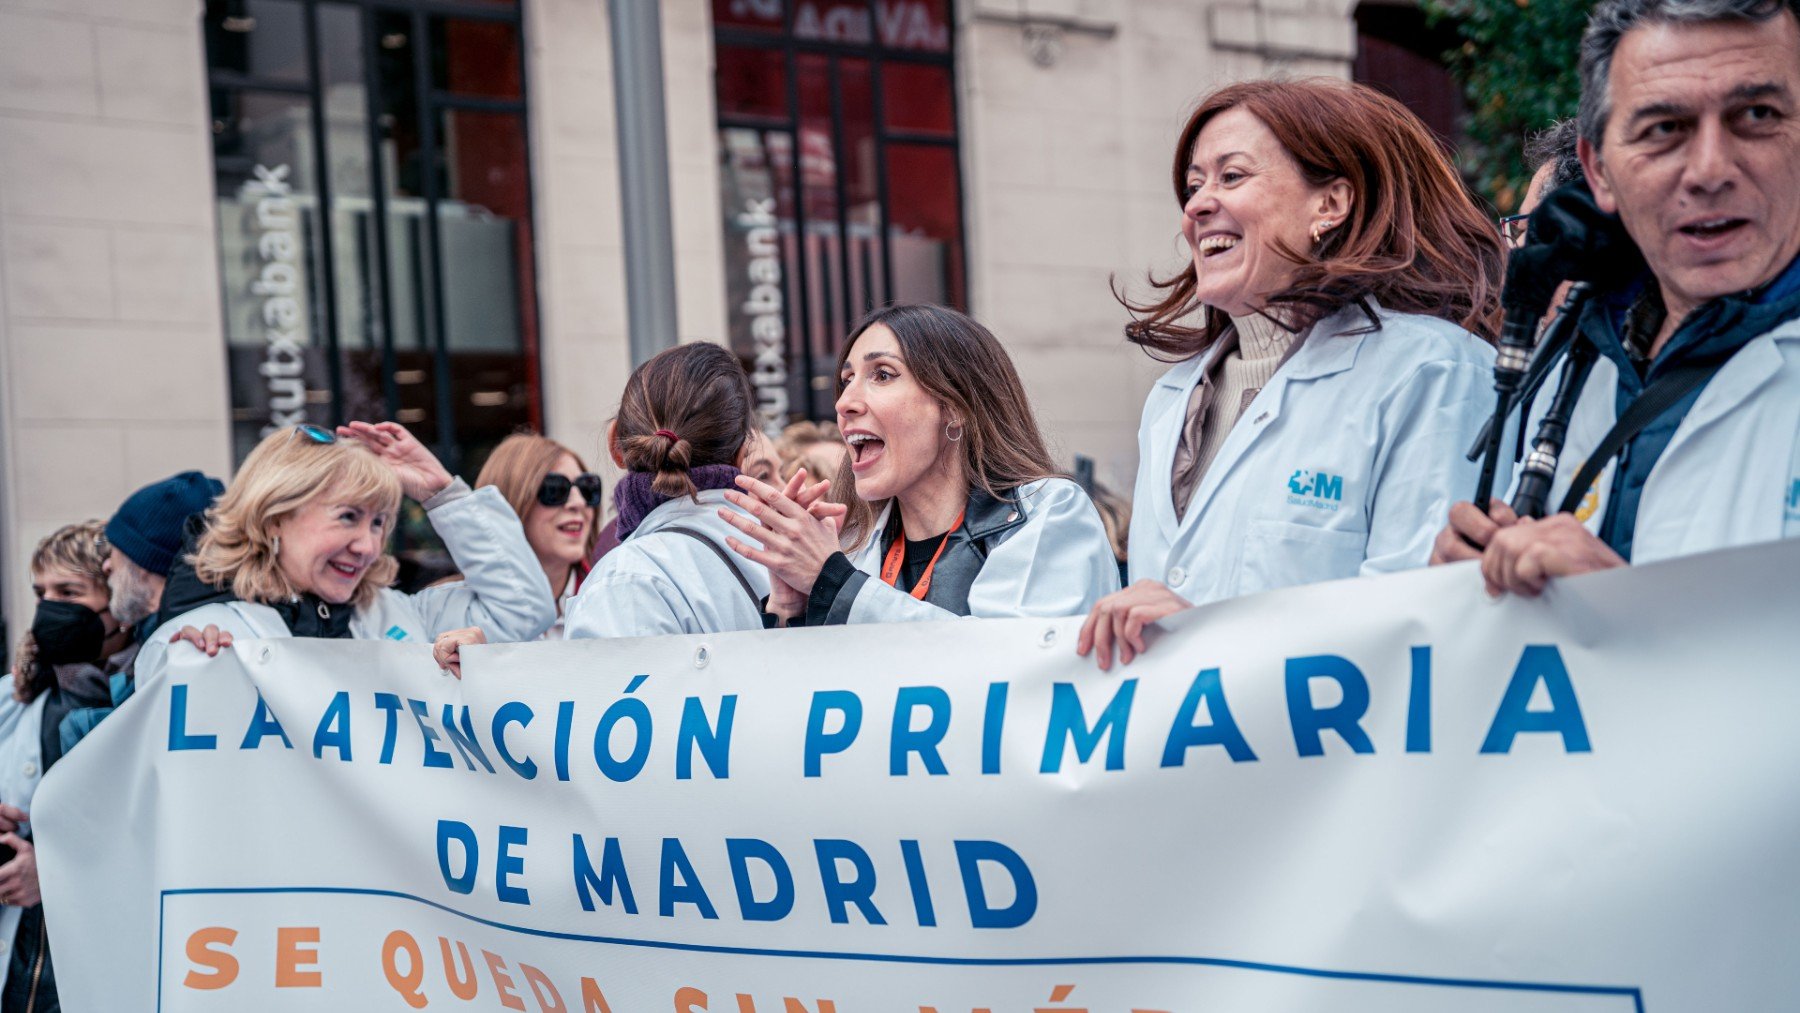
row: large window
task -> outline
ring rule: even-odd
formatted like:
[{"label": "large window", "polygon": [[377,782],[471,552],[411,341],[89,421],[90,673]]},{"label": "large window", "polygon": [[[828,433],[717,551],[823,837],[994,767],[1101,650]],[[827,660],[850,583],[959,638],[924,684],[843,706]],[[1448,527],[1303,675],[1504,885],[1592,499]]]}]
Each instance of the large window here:
[{"label": "large window", "polygon": [[493,444],[521,425],[541,426],[532,227],[519,12],[515,0],[207,0],[205,24],[212,108],[219,238],[236,454],[240,460],[268,428],[305,420],[329,426],[350,419],[396,419],[434,447],[449,468],[471,476]]},{"label": "large window", "polygon": [[898,301],[930,301],[964,308],[967,290],[949,0],[713,0],[728,296],[733,348],[752,363],[764,424],[773,429],[793,419],[832,417],[837,347],[859,317],[876,306]]}]

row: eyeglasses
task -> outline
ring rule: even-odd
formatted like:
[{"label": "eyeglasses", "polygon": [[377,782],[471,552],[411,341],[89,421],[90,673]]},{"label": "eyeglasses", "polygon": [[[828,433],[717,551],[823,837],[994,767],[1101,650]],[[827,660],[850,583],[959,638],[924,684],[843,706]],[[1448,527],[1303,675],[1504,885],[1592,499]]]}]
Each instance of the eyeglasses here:
[{"label": "eyeglasses", "polygon": [[1509,248],[1516,249],[1522,246],[1526,237],[1530,214],[1515,214],[1502,217],[1498,219],[1499,229],[1504,241]]},{"label": "eyeglasses", "polygon": [[560,473],[552,472],[545,476],[537,492],[537,502],[547,507],[559,507],[567,503],[571,488],[579,490],[588,507],[599,508],[603,497],[603,486],[601,477],[593,473],[583,473],[572,479]]},{"label": "eyeglasses", "polygon": [[337,443],[338,438],[333,431],[310,423],[299,423],[292,427],[294,432],[315,444],[325,445]]}]

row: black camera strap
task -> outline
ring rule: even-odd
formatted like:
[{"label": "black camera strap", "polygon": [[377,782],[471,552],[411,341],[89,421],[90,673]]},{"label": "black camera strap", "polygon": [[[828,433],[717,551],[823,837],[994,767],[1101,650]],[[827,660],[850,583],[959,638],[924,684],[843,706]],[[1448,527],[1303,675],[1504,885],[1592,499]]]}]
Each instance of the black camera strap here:
[{"label": "black camera strap", "polygon": [[753,609],[759,616],[763,613],[762,601],[742,572],[725,551],[718,544],[701,532],[689,527],[677,525],[669,525],[659,530],[683,535],[693,538],[711,550],[730,571],[752,603]]},{"label": "black camera strap", "polygon": [[1664,374],[1638,394],[1606,434],[1573,479],[1558,510],[1563,513],[1572,513],[1609,462],[1623,450],[1627,444],[1693,390],[1705,384],[1730,358],[1730,354],[1697,360],[1677,367]]}]

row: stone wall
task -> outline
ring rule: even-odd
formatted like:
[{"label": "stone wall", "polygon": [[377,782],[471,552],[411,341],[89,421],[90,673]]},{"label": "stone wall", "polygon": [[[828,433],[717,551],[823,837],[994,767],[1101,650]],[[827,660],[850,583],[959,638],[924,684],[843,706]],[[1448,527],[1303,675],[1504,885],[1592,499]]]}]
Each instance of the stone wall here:
[{"label": "stone wall", "polygon": [[38,539],[65,523],[109,514],[132,488],[191,467],[222,475],[230,464],[227,393],[213,211],[211,151],[199,4],[191,0],[0,0],[0,477],[0,564],[11,636],[28,628],[32,607],[26,563]]}]

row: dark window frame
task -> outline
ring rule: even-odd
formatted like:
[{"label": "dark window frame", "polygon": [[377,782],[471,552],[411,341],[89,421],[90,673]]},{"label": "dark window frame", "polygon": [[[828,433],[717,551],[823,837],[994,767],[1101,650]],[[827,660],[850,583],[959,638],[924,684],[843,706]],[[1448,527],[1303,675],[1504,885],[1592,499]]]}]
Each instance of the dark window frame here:
[{"label": "dark window frame", "polygon": [[[870,39],[869,43],[797,38],[793,33],[798,0],[785,0],[781,30],[776,32],[713,24],[714,45],[783,52],[787,110],[784,117],[716,115],[719,132],[731,129],[786,132],[791,138],[789,167],[796,232],[804,234],[807,221],[801,160],[801,107],[798,58],[802,55],[826,56],[829,80],[837,82],[842,58],[868,61],[881,257],[880,298],[866,285],[862,307],[848,306],[848,293],[836,300],[826,291],[822,303],[828,324],[834,304],[841,308],[847,327],[861,316],[892,301],[893,293],[888,143],[947,148],[955,164],[958,225],[955,254],[962,269],[962,292],[965,302],[972,288],[967,243],[968,198],[962,154],[962,112],[957,70],[956,0],[944,0],[948,47],[945,53],[890,47],[883,41],[877,0],[865,0],[869,12]],[[941,67],[949,77],[951,98],[951,136],[922,135],[887,129],[882,66],[893,62]],[[834,412],[817,408],[818,392],[810,379],[817,375],[807,322],[811,283],[802,252],[801,270],[795,271],[801,332],[789,335],[790,344],[798,340],[798,362],[808,378],[801,413],[810,420],[833,418]],[[837,171],[836,227],[840,236],[850,235],[844,176],[846,133],[840,91],[834,87],[830,96],[833,156]],[[849,243],[839,243],[839,276],[846,281],[851,277]]]},{"label": "dark window frame", "polygon": [[[527,417],[532,428],[542,432],[545,413],[542,377],[541,317],[535,175],[532,161],[529,57],[521,0],[508,6],[458,0],[284,0],[302,11],[307,83],[214,68],[207,23],[201,22],[209,93],[271,92],[306,97],[313,137],[312,166],[320,208],[319,253],[322,264],[317,294],[331,394],[329,417],[333,426],[345,421],[334,232],[329,209],[334,208],[319,28],[321,6],[356,11],[361,19],[367,152],[372,220],[387,223],[389,198],[380,147],[384,109],[378,20],[383,14],[408,16],[412,37],[419,40],[413,68],[420,164],[432,168],[439,160],[437,117],[459,110],[517,115],[524,143],[525,223],[533,235],[524,252],[530,287],[518,295],[519,330],[528,389]],[[460,95],[435,88],[432,78],[430,19],[436,16],[510,24],[518,47],[519,96],[515,99]],[[437,173],[425,170],[422,175],[425,228],[431,265],[427,312],[417,321],[431,352],[434,375],[436,430],[431,441],[438,457],[454,474],[465,463],[456,432],[448,328],[445,314],[443,258]],[[386,418],[395,418],[400,405],[392,298],[394,272],[405,266],[395,263],[384,223],[373,229],[375,263],[369,266],[366,279],[380,308],[368,338],[381,355],[382,395]]]}]

